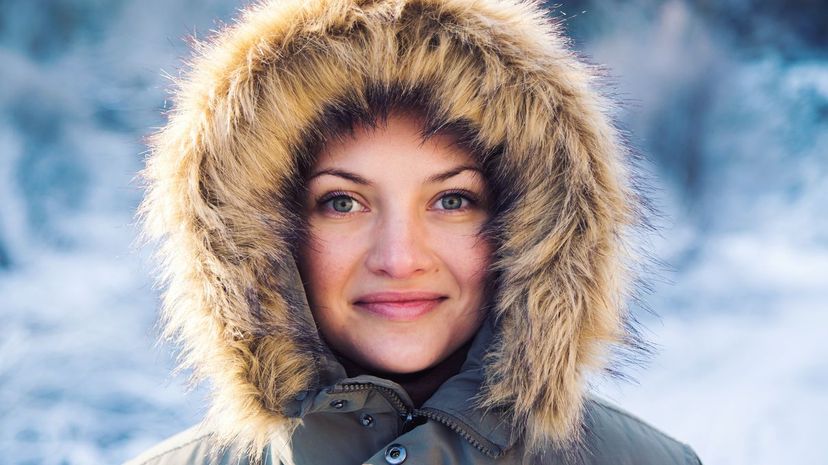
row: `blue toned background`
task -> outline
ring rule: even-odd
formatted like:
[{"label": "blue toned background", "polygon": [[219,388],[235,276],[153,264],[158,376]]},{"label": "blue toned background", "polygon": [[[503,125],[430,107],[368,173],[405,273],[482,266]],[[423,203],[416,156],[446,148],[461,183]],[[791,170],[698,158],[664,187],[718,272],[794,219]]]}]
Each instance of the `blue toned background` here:
[{"label": "blue toned background", "polygon": [[[661,234],[648,239],[662,266],[653,270],[647,303],[660,317],[636,310],[659,349],[646,368],[631,370],[638,383],[603,383],[601,392],[660,428],[693,445],[706,464],[828,464],[824,440],[828,400],[828,4],[818,1],[595,0],[563,2],[556,9],[584,57],[606,66],[613,77],[615,96],[625,104],[620,117],[657,187],[655,202],[662,209]],[[202,390],[184,394],[184,376],[173,377],[171,348],[157,343],[156,313],[159,291],[153,287],[147,250],[135,250],[133,213],[142,195],[135,178],[146,152],[141,138],[164,122],[166,74],[177,75],[188,34],[203,37],[242,5],[230,0],[0,0],[0,235],[0,464],[117,464],[167,436],[196,422],[204,412]]]}]

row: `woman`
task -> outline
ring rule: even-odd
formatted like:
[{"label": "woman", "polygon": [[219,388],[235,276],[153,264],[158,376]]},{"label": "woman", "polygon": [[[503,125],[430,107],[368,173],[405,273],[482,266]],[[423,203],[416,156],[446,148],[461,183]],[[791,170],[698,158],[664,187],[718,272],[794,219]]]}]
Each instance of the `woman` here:
[{"label": "woman", "polygon": [[558,29],[537,4],[506,0],[277,0],[248,7],[239,21],[200,46],[187,76],[179,84],[168,124],[154,136],[145,175],[150,187],[141,209],[148,237],[161,240],[166,335],[182,343],[184,366],[212,384],[211,406],[205,422],[172,438],[130,462],[144,465],[266,462],[288,464],[440,464],[473,463],[700,464],[692,449],[586,391],[587,373],[606,368],[611,351],[642,347],[622,310],[629,283],[625,236],[642,221],[640,202],[626,165],[626,153],[607,116],[607,104],[593,87],[594,72],[574,58]]}]

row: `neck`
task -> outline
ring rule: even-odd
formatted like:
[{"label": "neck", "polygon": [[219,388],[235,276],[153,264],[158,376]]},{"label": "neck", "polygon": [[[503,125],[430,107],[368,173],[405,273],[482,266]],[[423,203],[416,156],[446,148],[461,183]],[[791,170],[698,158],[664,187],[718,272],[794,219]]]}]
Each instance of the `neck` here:
[{"label": "neck", "polygon": [[436,390],[448,379],[459,372],[466,359],[472,340],[467,342],[437,364],[423,370],[411,373],[391,373],[372,370],[360,365],[336,352],[337,359],[342,363],[348,377],[353,377],[365,374],[380,377],[395,382],[404,388],[414,404],[415,408],[418,408],[433,395]]}]

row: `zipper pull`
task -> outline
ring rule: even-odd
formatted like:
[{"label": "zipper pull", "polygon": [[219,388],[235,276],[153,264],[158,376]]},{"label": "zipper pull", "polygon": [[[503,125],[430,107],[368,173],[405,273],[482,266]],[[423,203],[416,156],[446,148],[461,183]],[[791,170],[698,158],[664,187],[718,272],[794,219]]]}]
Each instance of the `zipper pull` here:
[{"label": "zipper pull", "polygon": [[[407,411],[403,416],[402,434],[406,433],[415,427],[418,426],[424,422],[425,418],[416,414],[414,411]],[[418,419],[420,421],[414,421]]]}]

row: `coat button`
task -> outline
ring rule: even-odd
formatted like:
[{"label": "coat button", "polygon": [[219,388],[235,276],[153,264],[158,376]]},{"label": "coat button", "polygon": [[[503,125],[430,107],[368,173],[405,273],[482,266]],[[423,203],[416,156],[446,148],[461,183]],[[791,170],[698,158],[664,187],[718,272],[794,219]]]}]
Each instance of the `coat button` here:
[{"label": "coat button", "polygon": [[363,414],[360,419],[360,422],[362,426],[367,427],[371,427],[373,424],[374,420],[372,416],[368,414]]},{"label": "coat button", "polygon": [[407,454],[405,447],[399,444],[393,444],[387,448],[385,455],[385,459],[387,463],[394,465],[403,463],[406,460]]},{"label": "coat button", "polygon": [[337,399],[330,402],[330,406],[336,409],[341,409],[345,406],[346,402],[346,401],[341,399]]}]

